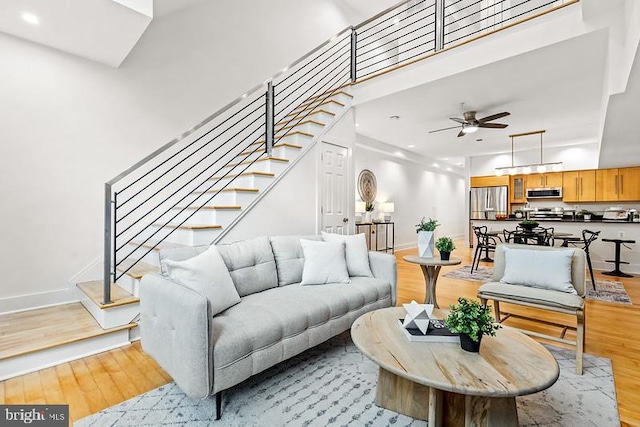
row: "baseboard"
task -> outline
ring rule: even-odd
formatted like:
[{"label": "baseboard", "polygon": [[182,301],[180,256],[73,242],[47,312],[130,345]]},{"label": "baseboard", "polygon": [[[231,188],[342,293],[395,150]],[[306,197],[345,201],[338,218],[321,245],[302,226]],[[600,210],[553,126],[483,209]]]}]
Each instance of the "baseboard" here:
[{"label": "baseboard", "polygon": [[72,289],[61,289],[53,291],[3,298],[0,299],[0,314],[4,314],[29,310],[51,306],[54,306],[78,301]]}]

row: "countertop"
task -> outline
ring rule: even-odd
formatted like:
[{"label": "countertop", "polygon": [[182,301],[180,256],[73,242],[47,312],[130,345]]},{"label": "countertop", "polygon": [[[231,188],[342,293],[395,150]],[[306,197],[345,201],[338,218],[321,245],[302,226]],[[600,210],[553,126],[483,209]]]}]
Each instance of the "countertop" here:
[{"label": "countertop", "polygon": [[[551,223],[587,223],[585,224],[594,223],[608,223],[621,225],[624,224],[631,224],[640,226],[640,222],[620,221],[616,220],[612,220],[592,219],[588,221],[581,220],[577,219],[576,220],[568,218],[570,219],[543,219],[545,220],[536,219],[540,224]],[[479,221],[502,222],[520,222],[524,220],[523,218],[519,219],[515,218],[511,218],[507,219],[472,219],[469,221]]]}]

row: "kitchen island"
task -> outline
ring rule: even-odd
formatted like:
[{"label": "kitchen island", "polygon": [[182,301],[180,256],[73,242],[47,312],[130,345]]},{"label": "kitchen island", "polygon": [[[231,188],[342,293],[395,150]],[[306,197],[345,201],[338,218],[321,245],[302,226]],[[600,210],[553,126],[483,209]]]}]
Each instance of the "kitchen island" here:
[{"label": "kitchen island", "polygon": [[[630,249],[622,246],[621,255],[621,260],[630,264],[622,266],[625,272],[635,275],[640,275],[640,222],[591,220],[591,221],[557,219],[539,221],[540,227],[554,227],[554,232],[567,233],[581,238],[583,229],[594,231],[601,231],[598,239],[590,246],[590,254],[594,269],[608,271],[614,269],[614,264],[604,260],[614,260],[614,247],[611,243],[603,242],[602,239],[619,239],[636,240],[635,244],[628,245]],[[514,230],[522,219],[509,218],[502,220],[471,220],[471,226],[485,226],[491,231]],[[557,240],[555,245],[560,246],[562,240]],[[499,238],[503,238],[502,233]]]}]

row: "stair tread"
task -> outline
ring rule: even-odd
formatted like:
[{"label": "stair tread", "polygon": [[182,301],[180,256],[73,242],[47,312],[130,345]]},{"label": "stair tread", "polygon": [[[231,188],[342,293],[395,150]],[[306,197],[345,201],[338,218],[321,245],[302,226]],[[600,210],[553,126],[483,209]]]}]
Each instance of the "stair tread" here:
[{"label": "stair tread", "polygon": [[255,161],[251,160],[247,160],[239,163],[230,163],[226,166],[229,167],[238,166],[238,165],[255,163],[267,161],[281,162],[285,163],[289,162],[289,160],[285,158],[280,158],[271,156],[267,156],[269,157],[262,158]]},{"label": "stair tread", "polygon": [[[336,115],[337,114],[327,110],[319,109],[320,110],[315,110],[307,115],[306,117],[309,117],[318,114],[325,114],[330,115],[335,117]],[[297,113],[293,112],[289,114],[284,118],[296,116],[300,114],[300,112]]]},{"label": "stair tread", "polygon": [[161,241],[154,239],[150,239],[144,243],[141,241],[131,241],[130,243],[138,246],[143,245],[141,246],[148,249],[153,248],[157,251],[164,249],[174,248],[181,247],[185,247],[185,245],[173,242],[165,241]]},{"label": "stair tread", "polygon": [[196,191],[193,193],[198,194],[212,193],[223,192],[245,192],[254,193],[259,191],[259,189],[252,188],[234,187],[230,187],[232,188],[216,189],[212,189],[205,191]]},{"label": "stair tread", "polygon": [[[302,135],[303,136],[312,138],[315,136],[312,134],[307,132],[297,131],[292,131],[294,132],[287,133],[286,136]],[[261,145],[264,145],[266,141],[262,140],[254,143],[249,146]],[[274,143],[274,147],[278,146],[279,142],[275,144]],[[278,138],[278,135],[276,135],[276,138]]]},{"label": "stair tread", "polygon": [[76,302],[14,313],[0,314],[0,360],[12,358],[104,335],[119,331],[136,327],[138,323],[131,323],[126,325],[104,330],[84,307],[81,303]]},{"label": "stair tread", "polygon": [[[293,144],[280,142],[276,144],[274,144],[273,149],[280,147],[285,147],[290,148],[296,150],[301,150],[303,147],[299,145],[295,144]],[[255,153],[255,150],[250,150],[241,153],[236,157],[243,156]],[[261,142],[262,145],[265,142]],[[256,144],[251,144],[254,145]]]},{"label": "stair tread", "polygon": [[135,279],[141,279],[145,274],[150,273],[156,273],[160,271],[160,268],[158,267],[142,261],[137,261],[137,263],[135,259],[126,259],[116,268],[121,272],[129,269],[126,274],[130,276]]},{"label": "stair tread", "polygon": [[101,280],[78,283],[77,287],[83,291],[96,305],[102,309],[106,309],[139,302],[140,301],[139,297],[134,296],[116,284],[111,284],[111,303],[105,304],[102,302],[103,296],[103,281]]},{"label": "stair tread", "polygon": [[[293,111],[297,111],[314,110],[319,107],[324,105],[335,104],[341,107],[345,107],[345,104],[330,98],[318,103],[319,100],[314,100],[306,101],[302,103]],[[313,105],[317,103],[317,105]]]},{"label": "stair tread", "polygon": [[183,207],[177,206],[176,209],[184,209],[191,210],[195,209],[206,210],[238,210],[242,209],[242,206],[238,205],[231,205],[225,206],[221,205],[217,205],[215,206],[205,206],[201,207],[195,206],[189,206]]},{"label": "stair tread", "polygon": [[[173,224],[169,223],[170,224],[166,224],[167,228],[168,227],[191,230],[217,229],[223,228],[222,227],[222,225],[200,224],[183,224],[179,226],[177,224]],[[161,226],[166,226],[163,224],[157,223],[159,224],[154,224],[152,225]]]},{"label": "stair tread", "polygon": [[352,99],[353,99],[353,95],[341,90],[334,92],[325,92],[321,94],[309,97],[307,100],[317,99],[318,98],[326,96],[329,96],[329,98],[334,97],[332,96],[344,95]]},{"label": "stair tread", "polygon": [[[278,125],[275,126],[276,132],[279,132],[286,129],[290,129],[308,124],[314,124],[320,126],[326,126],[326,124],[322,122],[316,120],[310,119],[304,119],[297,123],[291,124],[287,122],[282,123],[279,127]],[[296,120],[295,119],[289,121],[291,121],[292,122]]]},{"label": "stair tread", "polygon": [[245,172],[238,174],[230,174],[223,176],[218,176],[210,178],[209,181],[213,181],[226,178],[234,178],[244,176],[252,176],[250,175],[269,177],[275,177],[275,173],[270,172],[252,171],[250,172]]}]

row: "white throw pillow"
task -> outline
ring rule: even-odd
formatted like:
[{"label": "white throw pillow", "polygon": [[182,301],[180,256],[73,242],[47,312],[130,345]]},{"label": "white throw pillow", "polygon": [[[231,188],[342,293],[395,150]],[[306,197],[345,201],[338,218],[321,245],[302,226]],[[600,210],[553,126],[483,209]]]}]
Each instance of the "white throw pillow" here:
[{"label": "white throw pillow", "polygon": [[366,238],[364,234],[348,235],[333,234],[324,232],[321,232],[323,240],[327,242],[337,242],[345,244],[347,269],[351,277],[373,277],[370,267],[369,262],[368,250],[366,242]]},{"label": "white throw pillow", "polygon": [[217,248],[213,245],[204,252],[194,257],[184,261],[163,260],[167,275],[173,280],[207,297],[211,308],[211,315],[213,316],[240,302],[241,300],[227,268]]},{"label": "white throw pillow", "polygon": [[575,294],[577,293],[571,282],[571,263],[574,249],[551,251],[528,249],[515,249],[504,247],[505,272],[500,282],[504,283],[541,288]]},{"label": "white throw pillow", "polygon": [[350,283],[349,274],[347,268],[345,256],[345,244],[334,242],[323,242],[300,239],[304,255],[304,262],[301,285],[313,285],[331,283]]}]

